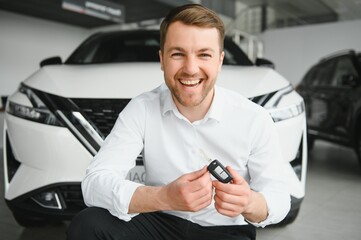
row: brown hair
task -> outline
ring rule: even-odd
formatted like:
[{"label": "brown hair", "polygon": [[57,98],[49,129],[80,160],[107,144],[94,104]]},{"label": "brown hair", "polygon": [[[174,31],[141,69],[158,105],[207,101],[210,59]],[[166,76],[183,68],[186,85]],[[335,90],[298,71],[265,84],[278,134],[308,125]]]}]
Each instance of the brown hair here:
[{"label": "brown hair", "polygon": [[162,22],[160,26],[160,47],[163,52],[164,48],[164,44],[166,39],[166,35],[169,27],[173,22],[179,21],[187,25],[193,25],[198,27],[209,28],[215,28],[218,30],[219,34],[220,50],[223,51],[225,29],[223,21],[220,18],[215,12],[201,5],[197,4],[189,4],[180,6],[173,9],[169,12]]}]

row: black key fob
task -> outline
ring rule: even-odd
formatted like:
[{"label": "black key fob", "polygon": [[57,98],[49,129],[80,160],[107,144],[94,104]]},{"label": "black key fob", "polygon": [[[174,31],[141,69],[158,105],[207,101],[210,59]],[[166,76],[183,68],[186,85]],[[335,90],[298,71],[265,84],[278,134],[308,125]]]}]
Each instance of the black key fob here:
[{"label": "black key fob", "polygon": [[218,180],[223,183],[227,183],[231,181],[233,178],[227,169],[217,160],[213,160],[208,166],[207,168],[210,173]]}]

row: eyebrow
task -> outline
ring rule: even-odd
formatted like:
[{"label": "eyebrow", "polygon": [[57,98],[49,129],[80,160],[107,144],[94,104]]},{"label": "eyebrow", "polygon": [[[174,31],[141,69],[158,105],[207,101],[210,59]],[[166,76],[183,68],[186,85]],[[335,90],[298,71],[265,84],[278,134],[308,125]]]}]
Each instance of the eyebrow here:
[{"label": "eyebrow", "polygon": [[213,49],[209,48],[205,48],[201,49],[197,52],[207,52],[208,51],[215,52]]},{"label": "eyebrow", "polygon": [[172,47],[168,49],[167,52],[175,51],[179,51],[184,52],[185,50],[183,48],[179,47]]},{"label": "eyebrow", "polygon": [[[183,48],[179,47],[172,47],[170,48],[169,48],[167,52],[170,52],[175,50],[176,51],[186,52],[185,51]],[[209,52],[214,52],[216,51],[210,48],[203,48],[197,51],[198,52],[204,52],[211,51]]]}]

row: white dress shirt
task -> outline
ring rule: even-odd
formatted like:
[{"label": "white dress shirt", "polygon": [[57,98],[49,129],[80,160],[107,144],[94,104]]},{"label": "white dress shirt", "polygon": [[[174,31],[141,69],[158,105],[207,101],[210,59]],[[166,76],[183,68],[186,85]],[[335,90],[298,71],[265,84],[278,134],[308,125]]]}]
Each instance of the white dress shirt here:
[{"label": "white dress shirt", "polygon": [[[199,149],[203,150],[208,157],[219,160],[224,166],[230,166],[247,180],[252,190],[262,193],[266,200],[268,209],[268,217],[264,222],[251,224],[263,227],[269,224],[281,221],[289,211],[290,205],[290,196],[287,189],[285,177],[281,175],[281,168],[288,168],[282,158],[278,138],[273,121],[266,110],[235,92],[216,86],[212,104],[204,119],[191,123],[179,112],[166,85],[162,85],[156,89],[133,98],[119,116],[113,129],[92,161],[86,172],[86,176],[82,183],[82,187],[85,203],[89,206],[95,206],[107,209],[113,215],[128,222],[135,214],[128,214],[128,209],[133,193],[140,184],[125,179],[129,170],[134,167],[137,156],[142,152],[146,174],[145,185],[158,186],[167,184],[184,174],[198,170],[209,164],[200,153]],[[247,224],[242,215],[235,217],[229,217],[219,214],[212,204],[199,212],[165,211],[168,213],[186,219],[204,226],[225,225],[240,225]]]}]

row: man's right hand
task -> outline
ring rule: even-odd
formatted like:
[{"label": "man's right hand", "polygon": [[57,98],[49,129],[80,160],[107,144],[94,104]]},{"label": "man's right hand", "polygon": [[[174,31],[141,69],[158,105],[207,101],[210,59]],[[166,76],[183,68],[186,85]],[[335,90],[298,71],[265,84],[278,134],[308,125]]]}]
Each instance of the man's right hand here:
[{"label": "man's right hand", "polygon": [[163,187],[162,191],[165,197],[164,199],[169,206],[170,210],[186,211],[195,212],[200,210],[210,205],[212,201],[212,194],[213,188],[211,178],[206,166],[200,170],[183,175],[177,179],[167,185]]},{"label": "man's right hand", "polygon": [[158,187],[148,186],[140,186],[134,193],[129,206],[129,213],[139,213],[166,210],[185,211],[196,212],[210,205],[212,201],[212,192],[213,190],[211,178],[206,166],[200,170],[183,175],[167,185]]}]

